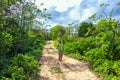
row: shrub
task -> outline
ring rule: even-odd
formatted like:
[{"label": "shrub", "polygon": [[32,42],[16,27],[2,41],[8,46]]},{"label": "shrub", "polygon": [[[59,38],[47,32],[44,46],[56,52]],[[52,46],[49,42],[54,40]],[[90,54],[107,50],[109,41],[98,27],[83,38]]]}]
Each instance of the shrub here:
[{"label": "shrub", "polygon": [[105,59],[105,54],[104,50],[103,50],[100,48],[96,48],[94,49],[93,49],[85,53],[85,56],[90,60]]},{"label": "shrub", "polygon": [[17,77],[17,75],[19,75],[19,72],[21,77],[22,75],[21,79],[22,78],[25,80],[27,79],[28,80],[35,78],[37,74],[39,71],[39,69],[38,69],[40,65],[40,63],[37,63],[39,62],[35,60],[33,56],[29,56],[27,53],[26,55],[18,54],[17,56],[12,59],[12,65],[13,63],[12,68],[13,66],[12,70],[10,67],[10,72],[11,78],[14,78],[16,80],[20,80],[17,78],[20,78],[19,76]]},{"label": "shrub", "polygon": [[120,60],[117,61],[116,60],[112,66],[112,70],[114,71],[112,71],[115,76],[117,76],[118,79],[120,79]]},{"label": "shrub", "polygon": [[76,42],[72,42],[71,44],[71,42],[67,42],[64,46],[65,52],[68,53],[75,53],[77,50],[76,45],[77,43]]},{"label": "shrub", "polygon": [[31,53],[30,51],[30,55],[35,56],[33,57],[37,60],[39,60],[39,56],[40,57],[42,53],[42,49],[41,51],[39,48],[35,50],[34,49]]},{"label": "shrub", "polygon": [[[12,35],[8,34],[10,33],[4,32],[0,32],[0,55],[4,56],[8,56],[8,54],[7,53],[11,50],[9,49],[13,46],[12,42],[13,44],[13,39]],[[10,54],[9,53],[9,55],[10,55]]]}]

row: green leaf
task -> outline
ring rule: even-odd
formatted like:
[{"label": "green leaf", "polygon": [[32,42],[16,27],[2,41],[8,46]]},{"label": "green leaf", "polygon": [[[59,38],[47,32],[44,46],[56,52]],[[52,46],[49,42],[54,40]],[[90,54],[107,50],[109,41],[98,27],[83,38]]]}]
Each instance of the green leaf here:
[{"label": "green leaf", "polygon": [[95,18],[97,14],[98,13],[94,13],[91,17],[88,18],[90,19]]},{"label": "green leaf", "polygon": [[120,6],[120,2],[119,1],[117,5]]},{"label": "green leaf", "polygon": [[104,6],[104,3],[103,3],[99,5],[101,6],[100,7]]},{"label": "green leaf", "polygon": [[105,4],[105,6],[110,6],[110,4]]}]

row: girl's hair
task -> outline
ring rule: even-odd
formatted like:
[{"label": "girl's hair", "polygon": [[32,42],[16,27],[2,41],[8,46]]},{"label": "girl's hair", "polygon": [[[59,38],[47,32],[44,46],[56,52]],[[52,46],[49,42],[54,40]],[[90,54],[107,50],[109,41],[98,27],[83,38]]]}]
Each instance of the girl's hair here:
[{"label": "girl's hair", "polygon": [[62,39],[60,38],[57,39],[58,41]]},{"label": "girl's hair", "polygon": [[56,39],[59,40],[57,41],[61,43],[61,38]]}]

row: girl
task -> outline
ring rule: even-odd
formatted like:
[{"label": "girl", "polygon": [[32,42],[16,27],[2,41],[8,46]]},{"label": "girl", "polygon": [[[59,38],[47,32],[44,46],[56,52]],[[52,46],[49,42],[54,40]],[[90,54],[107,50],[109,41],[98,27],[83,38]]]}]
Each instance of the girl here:
[{"label": "girl", "polygon": [[63,44],[61,39],[59,37],[57,46],[58,52],[58,59],[60,65],[62,61],[62,59],[64,49]]}]

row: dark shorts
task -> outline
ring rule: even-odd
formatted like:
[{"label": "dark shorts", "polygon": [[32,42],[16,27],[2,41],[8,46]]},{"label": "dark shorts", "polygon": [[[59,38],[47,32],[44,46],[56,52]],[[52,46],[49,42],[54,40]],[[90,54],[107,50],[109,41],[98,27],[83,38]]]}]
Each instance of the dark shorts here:
[{"label": "dark shorts", "polygon": [[58,53],[63,53],[64,50],[58,50]]}]

